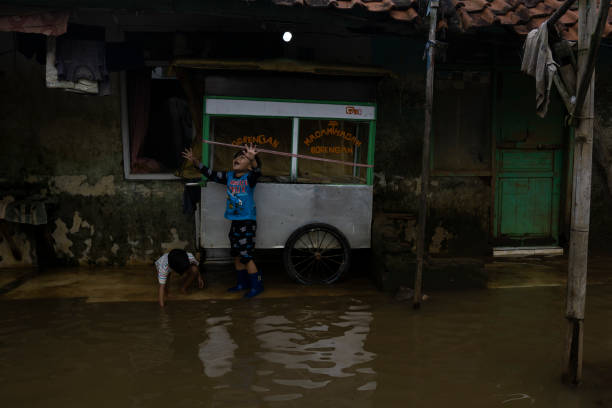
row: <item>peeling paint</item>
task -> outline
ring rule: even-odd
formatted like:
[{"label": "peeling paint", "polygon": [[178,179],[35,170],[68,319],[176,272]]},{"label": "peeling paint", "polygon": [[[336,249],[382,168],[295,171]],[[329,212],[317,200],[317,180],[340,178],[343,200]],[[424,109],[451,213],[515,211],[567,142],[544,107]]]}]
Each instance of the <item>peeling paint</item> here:
[{"label": "peeling paint", "polygon": [[385,174],[382,172],[375,172],[374,174],[377,186],[382,187],[382,188],[386,187],[386,181]]},{"label": "peeling paint", "polygon": [[406,225],[404,231],[404,240],[407,242],[412,244],[411,250],[414,252],[416,251],[417,226],[416,220],[410,220]]},{"label": "peeling paint", "polygon": [[53,193],[67,193],[75,195],[90,196],[95,196],[114,195],[115,191],[114,176],[112,175],[102,177],[93,185],[86,182],[88,176],[84,175],[64,175],[62,176],[56,176],[51,179],[49,183],[50,188]]},{"label": "peeling paint", "polygon": [[129,186],[129,193],[133,194],[137,194],[141,195],[145,197],[151,197],[152,191],[152,189],[144,185],[140,184],[135,184],[137,185]]},{"label": "peeling paint", "polygon": [[55,224],[56,224],[56,228],[52,234],[54,242],[54,246],[56,253],[64,254],[72,258],[74,255],[70,248],[74,244],[68,237],[69,230],[64,222],[60,219],[56,219]]},{"label": "peeling paint", "polygon": [[152,264],[154,260],[154,258],[149,255],[142,256],[138,254],[135,248],[132,248],[132,253],[127,260],[126,264],[131,266],[135,265]]},{"label": "peeling paint", "polygon": [[93,236],[95,231],[95,227],[85,220],[81,218],[80,214],[77,210],[73,216],[73,222],[69,232],[72,234],[76,234],[77,233],[82,229],[89,229],[90,231],[90,236]]},{"label": "peeling paint", "polygon": [[11,236],[15,244],[15,245],[20,251],[22,259],[17,261],[13,256],[13,255],[7,240],[3,237],[0,241],[0,266],[3,267],[29,266],[34,264],[33,259],[34,258],[32,245],[25,233],[18,233]]},{"label": "peeling paint", "polygon": [[83,241],[86,246],[86,247],[83,251],[81,256],[78,261],[80,265],[87,265],[89,260],[89,258],[88,257],[92,247],[92,238],[88,238]]},{"label": "peeling paint", "polygon": [[437,254],[441,252],[443,242],[452,239],[454,235],[440,226],[436,227],[436,228],[429,247],[429,253],[433,254]]},{"label": "peeling paint", "polygon": [[4,196],[0,202],[0,218],[2,218],[2,219],[6,217],[6,209],[9,204],[15,201],[15,198],[12,196]]},{"label": "peeling paint", "polygon": [[74,213],[73,217],[73,221],[72,226],[69,232],[72,234],[77,233],[79,230],[80,229],[82,220],[78,211]]},{"label": "peeling paint", "polygon": [[96,264],[101,264],[106,265],[110,264],[109,259],[107,257],[104,256],[97,258],[95,261]]},{"label": "peeling paint", "polygon": [[172,241],[167,242],[163,242],[162,241],[161,246],[164,252],[168,252],[173,249],[185,249],[187,246],[189,242],[187,241],[181,241],[179,238],[178,232],[176,228],[171,228],[170,233],[171,233]]},{"label": "peeling paint", "polygon": [[[183,215],[181,205],[183,184],[160,180],[133,181],[124,179],[122,163],[123,151],[120,135],[120,95],[116,93],[107,98],[89,99],[77,98],[66,93],[50,92],[43,87],[27,87],[15,85],[23,82],[34,83],[44,74],[44,67],[17,54],[17,60],[3,71],[9,79],[2,83],[15,84],[6,89],[3,100],[17,102],[6,105],[10,112],[4,117],[0,141],[0,149],[5,155],[0,180],[8,186],[14,186],[19,195],[7,192],[0,194],[0,203],[8,203],[8,194],[19,200],[23,193],[29,195],[42,195],[49,204],[47,208],[49,217],[47,227],[53,241],[53,249],[49,251],[49,262],[61,265],[72,265],[79,263],[109,262],[116,265],[125,265],[130,259],[133,265],[142,265],[161,255],[161,241],[169,241],[168,245],[180,247],[194,244],[193,221]],[[33,228],[19,225],[11,229],[25,233],[31,243],[33,261],[36,262],[36,242],[33,236]],[[48,106],[53,106],[54,115],[43,114]],[[172,227],[176,229],[176,235],[169,234]],[[79,134],[78,141],[74,140],[74,134]],[[19,244],[19,250],[27,250]],[[6,265],[0,259],[0,266]]]}]

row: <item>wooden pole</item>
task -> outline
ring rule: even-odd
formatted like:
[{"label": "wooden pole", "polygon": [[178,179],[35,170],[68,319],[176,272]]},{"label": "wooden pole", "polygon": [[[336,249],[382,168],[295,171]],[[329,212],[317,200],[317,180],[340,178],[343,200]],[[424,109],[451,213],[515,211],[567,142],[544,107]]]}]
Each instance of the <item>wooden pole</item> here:
[{"label": "wooden pole", "polygon": [[575,2],[577,0],[566,0],[562,6],[554,12],[548,20],[547,23],[549,27],[552,27],[569,9]]},{"label": "wooden pole", "polygon": [[591,81],[595,68],[598,53],[604,26],[607,21],[610,4],[609,1],[602,2],[597,17],[596,27],[589,31],[588,52],[586,58],[585,67],[582,73],[578,72],[578,84],[574,111],[575,113],[571,121],[572,126],[576,126],[580,118],[575,116],[580,116],[583,104],[586,98],[586,94],[591,85]]},{"label": "wooden pole", "polygon": [[423,263],[425,248],[427,201],[429,186],[430,160],[430,139],[432,124],[432,113],[434,93],[435,51],[436,32],[437,24],[437,10],[439,6],[439,0],[430,0],[429,6],[430,10],[429,35],[428,37],[427,56],[426,90],[425,101],[425,117],[422,156],[421,187],[419,205],[418,233],[417,240],[417,268],[415,277],[415,281],[413,305],[414,309],[419,309],[422,298],[422,285]]},{"label": "wooden pole", "polygon": [[[595,32],[596,18],[596,0],[579,0],[578,38],[578,69],[577,76],[579,80],[589,81],[590,85],[587,89],[581,111],[575,113],[579,118],[575,133],[572,204],[566,309],[566,317],[568,324],[565,352],[563,377],[566,382],[575,385],[579,384],[582,378],[583,330],[586,290],[591,181],[593,137],[594,95],[594,73],[586,78],[584,74],[588,68],[589,50],[591,35]],[[578,89],[583,84],[578,83]]]}]

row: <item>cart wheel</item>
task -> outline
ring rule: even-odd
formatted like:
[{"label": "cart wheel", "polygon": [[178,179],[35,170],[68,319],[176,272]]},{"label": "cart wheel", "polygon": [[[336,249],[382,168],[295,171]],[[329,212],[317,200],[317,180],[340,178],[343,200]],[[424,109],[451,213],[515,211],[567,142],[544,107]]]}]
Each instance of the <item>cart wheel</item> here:
[{"label": "cart wheel", "polygon": [[330,284],[336,281],[348,270],[350,262],[350,245],[344,235],[336,228],[330,225],[321,223],[316,223],[303,226],[292,233],[285,245],[283,256],[283,263],[288,274],[302,284]]}]

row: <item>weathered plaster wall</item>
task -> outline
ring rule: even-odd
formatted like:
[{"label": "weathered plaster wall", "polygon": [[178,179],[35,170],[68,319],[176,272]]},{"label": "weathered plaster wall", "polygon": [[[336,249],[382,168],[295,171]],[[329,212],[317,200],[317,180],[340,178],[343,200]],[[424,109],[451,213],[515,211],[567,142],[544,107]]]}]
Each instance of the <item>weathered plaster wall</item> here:
[{"label": "weathered plaster wall", "polygon": [[[44,68],[33,60],[28,60],[20,54],[7,53],[0,57],[0,152],[2,165],[0,169],[0,183],[27,189],[33,194],[43,194],[53,202],[48,208],[48,228],[54,242],[54,249],[60,263],[72,265],[120,265],[150,263],[164,251],[174,247],[193,248],[195,231],[193,219],[182,214],[182,183],[173,181],[128,181],[123,178],[122,139],[120,128],[120,102],[117,77],[113,77],[113,95],[104,97],[76,95],[59,90],[46,89],[44,83]],[[25,253],[23,261],[15,260],[4,239],[0,243],[0,267],[31,263],[35,262],[33,234],[27,228],[13,225],[16,241]],[[2,49],[11,49],[10,34],[2,33]]]},{"label": "weathered plaster wall", "polygon": [[[424,74],[409,72],[382,81],[379,87],[376,150],[375,187],[372,247],[376,260],[374,264],[380,285],[384,288],[393,288],[400,284],[412,284],[412,274],[414,270],[418,209],[418,198],[420,193],[421,153],[423,129]],[[456,257],[472,257],[486,255],[489,235],[491,193],[490,178],[470,177],[432,177],[429,201],[430,208],[427,223],[426,247],[433,258]]]},{"label": "weathered plaster wall", "polygon": [[[126,181],[123,176],[120,101],[115,77],[113,97],[89,97],[44,88],[43,67],[19,54],[0,55],[0,128],[1,182],[29,186],[32,192],[46,195],[54,203],[49,206],[49,233],[53,239],[54,251],[62,263],[75,265],[110,264],[119,265],[149,263],[162,252],[174,247],[193,248],[194,220],[183,215],[181,209],[182,183],[172,181]],[[418,198],[420,191],[421,143],[423,131],[424,69],[411,55],[420,55],[422,44],[383,39],[384,46],[379,42],[373,42],[373,64],[382,62],[399,74],[382,80],[378,89],[378,112],[376,146],[375,190],[372,249],[376,260],[374,265],[383,287],[393,287],[400,283],[409,283],[414,260]],[[433,259],[481,257],[488,254],[491,202],[490,177],[432,177],[426,244]],[[607,103],[612,96],[612,82],[600,71],[597,95],[596,163],[593,178],[592,233],[591,248],[605,248],[612,229],[610,187],[612,155],[612,113]],[[14,242],[25,252],[22,261],[15,260],[6,241],[0,241],[0,266],[35,263],[35,242],[31,229],[12,227]],[[11,49],[9,34],[1,34],[2,49]],[[396,49],[406,50],[405,54],[397,54]]]}]

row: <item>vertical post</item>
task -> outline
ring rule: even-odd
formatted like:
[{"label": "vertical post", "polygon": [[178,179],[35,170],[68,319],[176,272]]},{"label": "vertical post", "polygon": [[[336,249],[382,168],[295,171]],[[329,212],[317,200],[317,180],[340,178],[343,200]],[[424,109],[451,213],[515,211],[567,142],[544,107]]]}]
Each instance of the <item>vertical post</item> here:
[{"label": "vertical post", "polygon": [[[376,124],[376,120],[372,120],[369,124],[368,145],[367,160],[367,164],[372,165],[374,164],[375,154],[375,144]],[[367,180],[367,185],[373,186],[374,181],[374,167],[368,167],[366,172]]]},{"label": "vertical post", "polygon": [[[294,117],[292,123],[292,154],[297,155],[299,148],[299,118]],[[291,172],[290,174],[291,182],[297,182],[298,178],[298,164],[297,157],[293,156],[291,159]]]},{"label": "vertical post", "polygon": [[590,39],[595,30],[597,0],[579,0],[578,38],[578,70],[577,77],[591,82],[581,110],[575,113],[578,118],[578,125],[575,131],[575,143],[573,161],[573,183],[569,256],[566,309],[566,318],[568,323],[565,352],[563,377],[566,382],[576,385],[581,382],[582,372],[583,340],[583,326],[586,291],[587,263],[589,227],[593,137],[594,94],[594,74],[590,76],[584,76],[588,64]]},{"label": "vertical post", "polygon": [[[210,140],[210,116],[204,113],[203,122],[203,140]],[[204,165],[209,166],[210,164],[210,159],[209,144],[205,143],[202,143],[202,152],[201,161]]]},{"label": "vertical post", "polygon": [[437,22],[437,11],[439,4],[439,0],[430,0],[428,10],[430,15],[428,40],[427,44],[426,77],[425,116],[422,155],[421,186],[419,205],[418,232],[417,241],[417,268],[415,277],[415,281],[413,305],[414,309],[419,309],[422,298],[422,285],[423,263],[425,248],[427,201],[429,186],[430,160],[430,137],[432,125],[432,113],[434,93],[435,46]]}]

